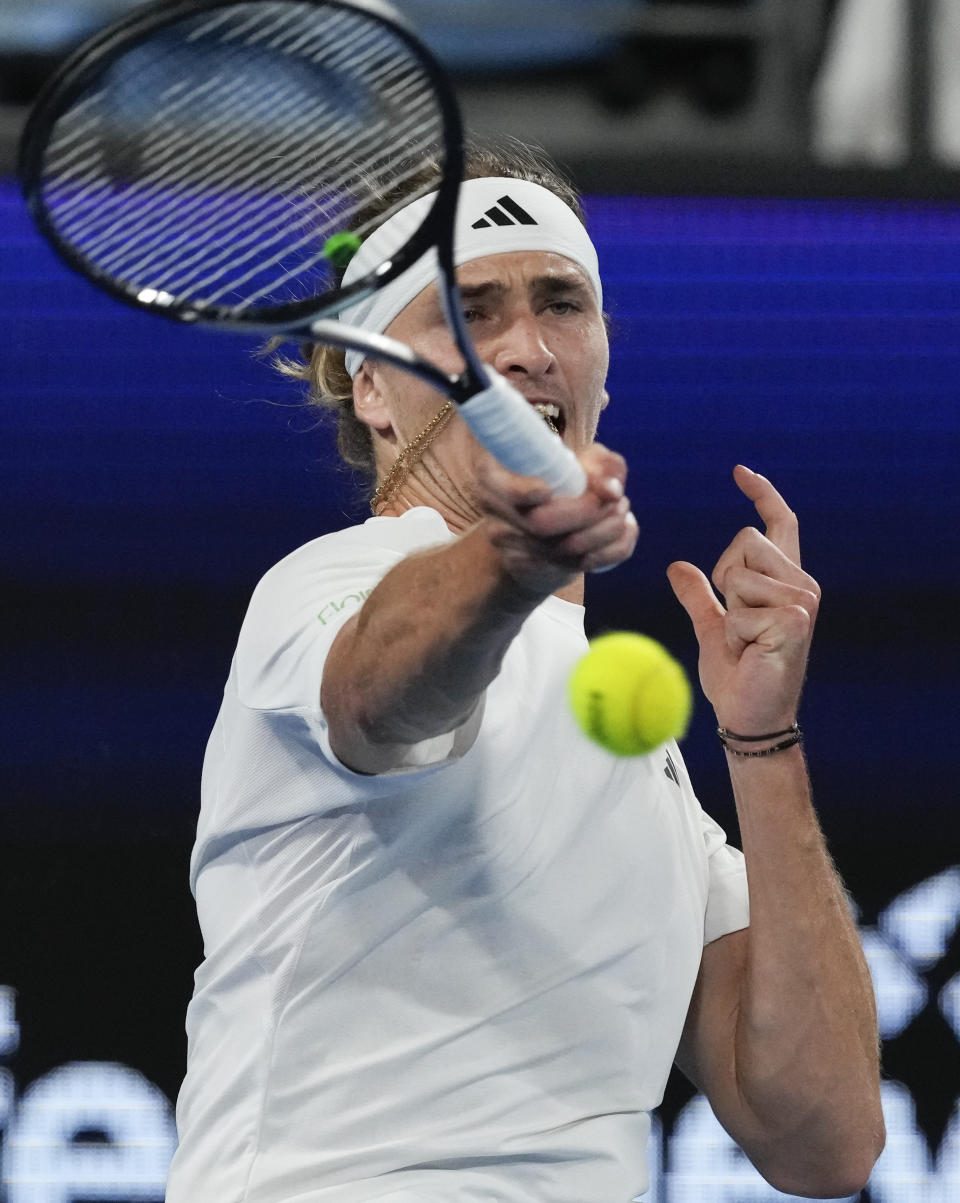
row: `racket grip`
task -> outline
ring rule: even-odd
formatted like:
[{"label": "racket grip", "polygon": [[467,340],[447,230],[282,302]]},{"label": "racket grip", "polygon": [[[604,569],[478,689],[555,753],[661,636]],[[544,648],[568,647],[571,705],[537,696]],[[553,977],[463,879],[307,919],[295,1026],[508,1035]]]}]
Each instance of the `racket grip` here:
[{"label": "racket grip", "polygon": [[547,425],[543,419],[513,386],[488,365],[484,365],[490,386],[459,405],[458,410],[479,442],[509,470],[518,474],[540,478],[549,486],[554,494],[562,496],[578,496],[585,491],[586,475],[576,456]]}]

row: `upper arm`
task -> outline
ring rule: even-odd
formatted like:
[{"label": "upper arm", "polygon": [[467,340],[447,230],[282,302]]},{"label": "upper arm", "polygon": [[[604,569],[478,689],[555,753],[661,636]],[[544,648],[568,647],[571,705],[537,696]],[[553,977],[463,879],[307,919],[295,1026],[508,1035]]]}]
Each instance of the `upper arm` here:
[{"label": "upper arm", "polygon": [[[478,735],[484,712],[484,692],[468,700],[462,711],[435,731],[404,730],[396,740],[372,739],[363,721],[363,680],[358,680],[357,664],[363,662],[357,647],[359,616],[354,614],[338,631],[326,657],[320,684],[320,705],[327,727],[330,750],[340,763],[353,772],[368,775],[436,769],[465,755],[473,745]],[[409,715],[410,723],[415,722],[417,715]]]},{"label": "upper arm", "polygon": [[767,1128],[740,1091],[742,1066],[738,1068],[738,1026],[740,1018],[742,988],[747,962],[748,928],[726,934],[706,945],[677,1054],[676,1065],[707,1098],[718,1121],[764,1176],[775,1185],[766,1156],[769,1145]]},{"label": "upper arm", "polygon": [[355,641],[357,637],[358,616],[354,615],[338,631],[326,656],[322,674],[319,701],[328,726],[331,749],[339,761],[354,772],[365,774],[379,774],[396,768],[402,763],[405,745],[375,743],[366,737],[362,725],[356,720],[357,705],[355,698],[353,666],[356,658]]},{"label": "upper arm", "polygon": [[742,982],[746,964],[748,929],[741,929],[722,936],[704,946],[700,967],[675,1060],[677,1065],[693,1084],[707,1096],[720,1122],[729,1130],[736,1112],[737,1088],[735,1045]]}]

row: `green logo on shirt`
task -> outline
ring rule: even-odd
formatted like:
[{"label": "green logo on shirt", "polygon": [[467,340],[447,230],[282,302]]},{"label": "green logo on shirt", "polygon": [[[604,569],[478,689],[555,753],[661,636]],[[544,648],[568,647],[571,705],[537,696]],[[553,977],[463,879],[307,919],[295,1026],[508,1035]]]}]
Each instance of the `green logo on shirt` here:
[{"label": "green logo on shirt", "polygon": [[370,588],[351,593],[338,600],[332,600],[323,604],[317,615],[318,619],[324,626],[348,607],[359,607],[372,591]]}]

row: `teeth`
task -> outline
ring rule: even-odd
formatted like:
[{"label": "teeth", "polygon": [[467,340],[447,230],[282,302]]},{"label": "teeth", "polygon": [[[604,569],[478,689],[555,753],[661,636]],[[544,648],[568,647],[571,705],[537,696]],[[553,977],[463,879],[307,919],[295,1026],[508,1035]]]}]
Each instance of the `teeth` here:
[{"label": "teeth", "polygon": [[556,421],[560,416],[560,412],[559,407],[551,403],[536,403],[533,407],[543,418],[548,425],[555,433],[559,434],[559,428]]}]

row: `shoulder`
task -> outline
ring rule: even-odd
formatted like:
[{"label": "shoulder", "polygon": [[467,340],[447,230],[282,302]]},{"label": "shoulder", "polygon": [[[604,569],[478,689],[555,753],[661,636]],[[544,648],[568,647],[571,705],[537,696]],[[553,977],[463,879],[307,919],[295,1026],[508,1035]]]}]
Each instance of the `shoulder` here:
[{"label": "shoulder", "polygon": [[349,614],[357,610],[387,572],[410,553],[454,538],[438,512],[420,507],[397,518],[379,518],[321,536],[289,553],[265,573],[254,588],[241,629],[239,643],[240,649],[263,643],[276,649],[298,633],[311,633],[311,637],[336,629]]},{"label": "shoulder", "polygon": [[439,512],[427,507],[416,507],[397,517],[379,517],[323,535],[295,549],[273,566],[265,575],[263,580],[296,572],[307,566],[320,562],[331,562],[358,554],[395,551],[404,554],[417,549],[451,540],[455,537],[448,528]]},{"label": "shoulder", "polygon": [[286,594],[292,583],[305,580],[337,579],[356,570],[378,569],[382,571],[414,551],[454,539],[438,511],[419,506],[398,518],[372,518],[366,522],[323,535],[292,551],[268,570],[254,589],[254,600],[265,595]]},{"label": "shoulder", "polygon": [[241,628],[233,662],[238,697],[251,709],[275,709],[313,705],[319,696],[319,680],[326,654],[339,629],[359,609],[389,569],[412,552],[451,537],[439,513],[421,509],[395,519],[377,519],[319,537],[289,553],[264,575],[253,591]]}]

